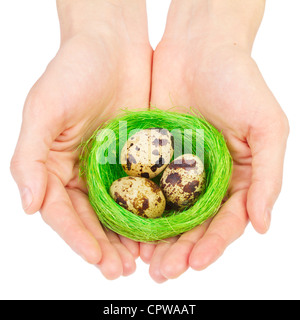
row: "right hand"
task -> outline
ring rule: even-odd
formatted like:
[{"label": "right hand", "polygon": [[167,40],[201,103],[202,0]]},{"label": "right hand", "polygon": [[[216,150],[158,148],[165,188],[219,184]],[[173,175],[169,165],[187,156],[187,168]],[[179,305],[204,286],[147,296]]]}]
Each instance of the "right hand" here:
[{"label": "right hand", "polygon": [[[81,1],[69,2],[72,12],[67,5],[68,1],[61,2],[61,8],[58,0],[58,7],[62,32],[62,41],[60,49],[43,74],[30,91],[24,106],[22,126],[18,142],[11,163],[11,172],[19,188],[24,210],[30,214],[40,210],[43,220],[56,231],[70,247],[87,261],[98,266],[106,278],[111,279],[132,273],[135,269],[135,259],[139,254],[139,244],[102,228],[97,217],[89,203],[85,184],[78,176],[78,147],[83,139],[87,139],[100,124],[117,114],[120,108],[148,108],[149,102],[152,50],[148,42],[145,3],[142,1],[132,8],[112,5],[106,2],[99,8],[105,17],[104,22],[97,21],[90,27],[90,22],[95,14],[96,6],[84,6],[76,8]],[[75,21],[69,21],[70,14]],[[133,13],[139,17],[134,20]],[[73,18],[78,14],[78,20]],[[134,25],[139,23],[139,29]],[[83,25],[77,30],[79,24]],[[108,16],[113,13],[113,17]]]}]

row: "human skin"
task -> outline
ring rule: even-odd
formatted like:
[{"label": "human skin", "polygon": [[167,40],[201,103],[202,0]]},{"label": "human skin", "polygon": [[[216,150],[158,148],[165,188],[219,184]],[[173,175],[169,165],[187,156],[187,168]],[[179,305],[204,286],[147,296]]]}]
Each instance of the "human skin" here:
[{"label": "human skin", "polygon": [[[270,226],[271,212],[281,188],[284,156],[289,127],[287,119],[281,108],[266,84],[255,62],[251,57],[251,49],[264,12],[265,1],[261,0],[208,0],[173,0],[170,7],[165,32],[154,54],[153,63],[151,104],[164,109],[176,106],[192,107],[199,111],[204,117],[224,134],[233,159],[233,175],[229,190],[229,199],[214,218],[192,230],[158,245],[140,244],[140,255],[143,261],[150,264],[149,272],[152,278],[159,283],[178,277],[190,267],[196,270],[202,270],[218,259],[229,244],[243,234],[249,220],[257,232],[265,233]],[[184,108],[172,108],[181,112],[187,112]]]},{"label": "human skin", "polygon": [[20,136],[11,163],[11,172],[19,188],[24,210],[29,214],[40,211],[44,221],[57,232],[70,247],[88,262],[97,266],[107,279],[114,279],[122,275],[128,275],[135,271],[135,260],[139,255],[139,245],[135,242],[103,229],[89,203],[86,186],[83,180],[78,178],[78,146],[102,123],[118,113],[119,108],[149,108],[152,52],[148,39],[146,9],[145,0],[132,0],[124,5],[124,1],[114,0],[107,1],[103,0],[57,0],[57,6],[61,30],[61,44],[57,54],[47,67],[44,73],[29,92],[24,108]]},{"label": "human skin", "polygon": [[[145,2],[141,0],[132,0],[123,5],[122,0],[58,0],[57,5],[61,28],[61,46],[56,56],[50,63],[45,72],[31,90],[25,102],[21,132],[11,164],[11,170],[20,190],[24,210],[30,214],[40,210],[43,218],[71,247],[87,261],[99,267],[105,277],[111,279],[132,273],[135,268],[135,259],[139,254],[146,263],[150,263],[150,276],[159,283],[177,277],[190,267],[196,270],[202,270],[216,260],[230,243],[241,236],[249,220],[260,234],[266,232],[270,223],[270,212],[280,191],[283,161],[288,131],[288,122],[276,100],[268,88],[251,56],[252,45],[263,14],[264,0],[188,0],[172,0],[164,36],[155,52],[152,77],[152,93],[150,98],[152,51],[148,41]],[[136,108],[149,108],[149,99],[154,106],[166,109],[175,106],[191,106],[198,110],[225,135],[234,161],[234,169],[228,200],[215,218],[192,230],[159,245],[139,244],[102,228],[88,201],[85,183],[78,176],[78,147],[81,141],[89,136],[101,123],[117,114],[120,107]],[[178,107],[178,111],[187,112]]]}]

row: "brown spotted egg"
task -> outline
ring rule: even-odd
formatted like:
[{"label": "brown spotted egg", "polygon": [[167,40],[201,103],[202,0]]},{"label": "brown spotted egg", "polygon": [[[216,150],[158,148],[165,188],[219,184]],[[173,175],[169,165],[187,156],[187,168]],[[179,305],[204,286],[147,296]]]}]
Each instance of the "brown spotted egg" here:
[{"label": "brown spotted egg", "polygon": [[124,146],[121,152],[121,163],[124,170],[129,176],[138,176],[148,178],[153,178],[163,171],[169,163],[173,155],[174,150],[173,141],[173,136],[167,129],[154,128],[150,128],[139,131],[130,137]]},{"label": "brown spotted egg", "polygon": [[181,210],[194,204],[204,189],[205,185],[205,175],[204,166],[199,157],[191,154],[185,154],[174,159],[165,170],[160,181],[160,186],[166,198],[168,209]]},{"label": "brown spotted egg", "polygon": [[160,188],[152,181],[148,179],[140,177],[136,177],[128,176],[119,179],[113,182],[110,188],[110,194],[113,199],[121,206],[131,212],[140,216],[151,218],[156,218],[161,216],[165,210],[166,202],[164,195]]}]

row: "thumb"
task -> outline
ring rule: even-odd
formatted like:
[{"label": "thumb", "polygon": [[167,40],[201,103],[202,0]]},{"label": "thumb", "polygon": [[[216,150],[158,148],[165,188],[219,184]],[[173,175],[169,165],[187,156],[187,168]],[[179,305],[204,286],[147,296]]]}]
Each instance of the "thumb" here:
[{"label": "thumb", "polygon": [[262,128],[258,129],[253,128],[250,132],[248,141],[252,154],[252,175],[251,184],[248,192],[247,201],[247,210],[252,224],[258,233],[265,233],[269,228],[271,217],[271,212],[277,198],[281,190],[283,171],[283,165],[287,139],[289,131],[288,121],[282,110],[278,115],[271,120]]},{"label": "thumb", "polygon": [[23,119],[19,137],[11,163],[10,167],[12,175],[18,186],[24,211],[29,214],[36,212],[40,209],[44,199],[47,182],[47,172],[46,163],[50,147],[53,141],[53,124],[52,117],[47,114],[47,109],[43,103],[42,99],[36,94],[29,93],[28,97],[25,103],[23,114]]}]

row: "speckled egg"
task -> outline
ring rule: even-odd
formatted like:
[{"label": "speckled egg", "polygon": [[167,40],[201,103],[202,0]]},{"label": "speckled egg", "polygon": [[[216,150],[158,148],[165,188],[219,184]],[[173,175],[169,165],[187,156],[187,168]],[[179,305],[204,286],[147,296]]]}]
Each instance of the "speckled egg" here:
[{"label": "speckled egg", "polygon": [[166,198],[167,204],[167,209],[181,210],[194,204],[204,189],[205,185],[205,175],[204,166],[199,157],[191,154],[185,154],[178,157],[171,162],[165,170],[160,181],[160,186]]},{"label": "speckled egg", "polygon": [[124,146],[121,152],[121,163],[124,170],[129,176],[138,176],[148,178],[153,178],[163,171],[169,163],[173,155],[174,150],[173,141],[173,136],[167,129],[153,128],[149,128],[140,131],[130,137]]},{"label": "speckled egg", "polygon": [[165,210],[166,202],[165,198],[161,189],[152,181],[146,178],[141,177],[137,177],[127,176],[119,179],[113,182],[110,188],[110,194],[113,199],[121,206],[131,212],[140,216],[151,218],[157,218],[161,216]]}]

